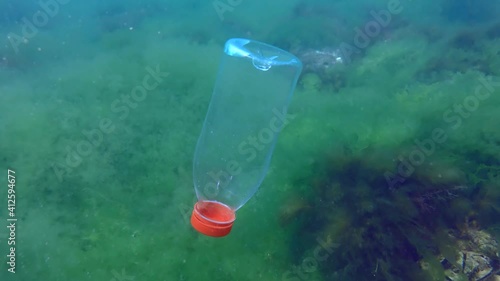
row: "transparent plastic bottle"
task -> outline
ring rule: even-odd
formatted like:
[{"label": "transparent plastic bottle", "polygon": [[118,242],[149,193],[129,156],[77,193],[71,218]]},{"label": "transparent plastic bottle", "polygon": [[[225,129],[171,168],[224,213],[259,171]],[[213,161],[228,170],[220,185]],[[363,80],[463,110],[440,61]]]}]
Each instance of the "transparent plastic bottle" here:
[{"label": "transparent plastic bottle", "polygon": [[194,207],[191,222],[194,228],[205,235],[219,237],[227,235],[231,230],[235,218],[235,212],[249,200],[257,190],[265,177],[279,132],[290,121],[287,110],[302,68],[300,60],[290,53],[267,44],[251,40],[235,38],[226,42],[209,109],[196,147],[193,166],[194,185],[198,201]]}]

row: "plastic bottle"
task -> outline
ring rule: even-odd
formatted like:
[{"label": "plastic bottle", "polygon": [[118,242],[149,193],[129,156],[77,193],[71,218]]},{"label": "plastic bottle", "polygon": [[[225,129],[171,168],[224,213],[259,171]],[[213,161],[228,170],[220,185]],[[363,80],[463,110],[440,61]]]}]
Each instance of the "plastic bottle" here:
[{"label": "plastic bottle", "polygon": [[286,112],[302,68],[302,63],[294,55],[273,46],[252,40],[235,38],[226,42],[209,109],[196,147],[193,166],[194,184],[198,201],[195,205],[191,219],[192,226],[205,235],[217,237],[225,236],[230,232],[236,217],[234,213],[252,197],[265,177],[279,132],[290,120]]}]

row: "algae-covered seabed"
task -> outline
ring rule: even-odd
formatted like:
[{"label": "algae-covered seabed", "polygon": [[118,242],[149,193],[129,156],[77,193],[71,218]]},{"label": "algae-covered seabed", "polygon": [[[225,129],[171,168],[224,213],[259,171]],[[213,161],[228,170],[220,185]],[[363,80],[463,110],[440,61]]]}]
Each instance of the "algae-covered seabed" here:
[{"label": "algae-covered seabed", "polygon": [[[499,10],[495,4],[474,5],[467,1],[434,1],[428,4],[401,0],[397,13],[363,46],[356,47],[356,28],[364,29],[374,19],[371,11],[387,10],[391,1],[220,1],[201,3],[197,1],[140,1],[61,1],[57,9],[39,29],[14,48],[7,35],[22,34],[23,17],[32,20],[40,4],[1,3],[0,31],[6,41],[0,48],[0,218],[0,280],[344,280],[398,280],[397,276],[412,275],[389,265],[388,256],[402,253],[384,253],[384,241],[357,235],[365,217],[376,213],[383,229],[384,217],[396,213],[408,214],[408,220],[416,220],[429,207],[428,219],[439,217],[440,221],[424,227],[429,233],[440,233],[440,229],[460,229],[459,222],[473,219],[475,228],[487,230],[492,236],[500,236],[499,212],[500,184],[500,110],[500,24],[494,19]],[[231,235],[222,239],[207,238],[193,231],[188,221],[195,196],[192,186],[192,161],[195,145],[209,103],[224,41],[231,37],[249,37],[290,50],[353,47],[354,53],[341,65],[335,65],[323,73],[303,72],[289,110],[295,117],[281,133],[268,175],[256,195],[240,210]],[[16,172],[16,274],[8,273],[7,168]],[[141,101],[126,103],[121,99],[155,70],[157,82]],[[415,280],[444,280],[443,269],[436,265],[431,272],[415,273]],[[380,211],[395,198],[404,201],[409,210]],[[322,261],[313,255],[318,244],[335,248]],[[407,263],[425,261],[433,265],[433,249]],[[344,233],[352,234],[352,250],[346,250]],[[413,157],[413,171],[397,166]],[[416,143],[435,143],[419,154]],[[449,194],[427,202],[425,197],[441,192]],[[92,147],[77,147],[92,134]],[[349,204],[339,204],[335,199],[347,198]],[[457,215],[444,215],[451,207]],[[362,166],[356,173],[346,170]]]}]

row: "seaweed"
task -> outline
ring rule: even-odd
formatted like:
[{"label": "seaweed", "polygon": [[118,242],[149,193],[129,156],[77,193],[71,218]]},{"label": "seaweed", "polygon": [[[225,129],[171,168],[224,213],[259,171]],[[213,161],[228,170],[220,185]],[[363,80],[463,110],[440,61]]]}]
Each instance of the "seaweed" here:
[{"label": "seaweed", "polygon": [[[395,170],[397,163],[380,157],[381,152],[390,148],[365,149],[361,153],[351,151],[345,147],[328,153],[329,156],[317,162],[313,168],[317,173],[313,178],[297,180],[302,183],[308,179],[312,188],[312,192],[307,199],[301,199],[293,215],[287,212],[285,224],[295,215],[299,224],[296,245],[306,243],[301,240],[312,237],[323,237],[339,245],[331,257],[320,265],[321,271],[325,279],[342,276],[344,280],[444,280],[445,269],[440,262],[442,255],[452,257],[457,250],[455,239],[449,233],[463,233],[464,221],[470,222],[473,227],[488,227],[495,224],[494,218],[498,217],[498,209],[500,194],[491,180],[482,176],[484,184],[479,187],[467,186],[467,174],[458,169],[463,167],[456,161],[433,158],[432,165],[423,165],[392,190],[382,176],[386,168],[392,166]],[[295,259],[300,259],[301,253],[295,252]],[[479,171],[468,171],[475,174]]]}]

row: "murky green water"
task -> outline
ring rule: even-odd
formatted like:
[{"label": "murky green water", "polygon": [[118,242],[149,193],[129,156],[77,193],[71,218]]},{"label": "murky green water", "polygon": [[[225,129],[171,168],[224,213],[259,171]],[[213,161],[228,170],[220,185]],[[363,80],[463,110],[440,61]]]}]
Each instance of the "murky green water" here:
[{"label": "murky green water", "polygon": [[[101,281],[158,280],[295,280],[499,280],[500,202],[500,37],[499,4],[494,1],[441,0],[424,3],[409,0],[361,1],[175,1],[105,1],[45,0],[38,2],[1,1],[0,11],[0,105],[0,280],[97,280]],[[193,189],[192,164],[194,150],[209,103],[224,42],[231,37],[251,38],[271,44],[298,55],[305,65],[289,110],[292,118],[280,135],[267,177],[256,194],[238,213],[231,235],[218,239],[206,237],[193,230],[189,221],[196,197]]]}]

